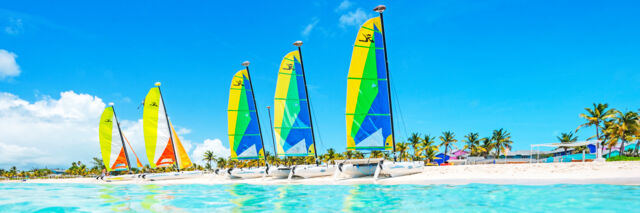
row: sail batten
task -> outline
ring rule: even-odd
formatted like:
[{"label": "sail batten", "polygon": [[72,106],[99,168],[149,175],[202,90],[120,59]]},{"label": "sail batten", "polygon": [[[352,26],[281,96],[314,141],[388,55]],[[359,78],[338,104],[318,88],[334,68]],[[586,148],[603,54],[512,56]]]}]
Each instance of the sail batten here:
[{"label": "sail batten", "polygon": [[386,67],[381,22],[380,18],[376,17],[368,20],[361,27],[355,40],[349,72],[347,78],[347,102],[345,115],[347,128],[347,149],[352,150],[391,150],[393,145],[392,137],[392,124],[389,99],[387,72]]},{"label": "sail batten", "polygon": [[253,100],[253,92],[251,89],[251,81],[249,78],[248,71],[245,69],[237,72],[233,77],[230,88],[229,102],[227,110],[228,118],[228,135],[231,149],[231,158],[243,160],[250,159],[264,159],[264,149],[258,122],[257,112]]},{"label": "sail batten", "polygon": [[283,58],[279,71],[274,100],[274,129],[278,156],[314,156],[312,128],[311,127],[311,118],[309,114],[307,93],[304,81],[304,77],[302,69],[301,57],[299,51],[292,51]]}]

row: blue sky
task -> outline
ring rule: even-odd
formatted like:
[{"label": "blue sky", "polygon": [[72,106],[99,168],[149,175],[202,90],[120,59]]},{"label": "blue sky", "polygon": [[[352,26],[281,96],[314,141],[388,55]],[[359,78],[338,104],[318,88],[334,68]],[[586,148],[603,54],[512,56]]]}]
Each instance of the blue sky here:
[{"label": "blue sky", "polygon": [[[471,130],[487,137],[493,129],[504,128],[511,132],[515,150],[528,149],[531,143],[554,142],[560,133],[573,130],[584,121],[577,116],[594,102],[603,102],[621,110],[637,110],[640,106],[640,38],[640,17],[637,2],[567,1],[379,1],[344,1],[214,2],[126,1],[93,2],[81,1],[54,2],[25,0],[4,2],[0,7],[0,48],[14,55],[21,73],[0,79],[0,92],[12,94],[30,103],[45,99],[59,99],[65,90],[98,97],[105,102],[115,102],[121,120],[137,121],[143,113],[136,108],[154,82],[161,81],[168,112],[174,124],[183,128],[194,147],[208,139],[219,139],[228,147],[226,111],[230,79],[245,59],[251,61],[251,68],[263,129],[269,129],[265,107],[272,105],[279,63],[284,55],[295,48],[291,42],[304,40],[303,54],[314,117],[321,152],[331,147],[344,152],[346,144],[345,115],[346,78],[353,44],[358,27],[365,19],[378,15],[370,10],[378,4],[388,5],[385,17],[389,63],[395,98],[396,139],[402,140],[412,132],[440,135],[442,131],[455,131],[458,141]],[[581,139],[591,136],[595,130],[587,129],[578,133]],[[270,133],[265,132],[265,143],[271,151]],[[64,143],[64,141],[42,141],[41,143]]]}]

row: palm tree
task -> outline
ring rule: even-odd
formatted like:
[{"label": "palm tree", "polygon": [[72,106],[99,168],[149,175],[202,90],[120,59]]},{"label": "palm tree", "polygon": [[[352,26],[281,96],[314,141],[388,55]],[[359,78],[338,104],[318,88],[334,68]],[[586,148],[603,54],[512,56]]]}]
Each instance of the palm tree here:
[{"label": "palm tree", "polygon": [[[569,132],[567,133],[561,133],[561,135],[556,138],[562,143],[567,144],[569,144],[575,142],[579,139],[578,138],[576,135],[575,137],[573,132]],[[565,153],[567,153],[566,152],[568,148],[567,146],[561,146],[558,148],[563,148]]]},{"label": "palm tree", "polygon": [[469,152],[472,157],[475,153],[477,156],[478,151],[483,148],[481,147],[480,146],[480,142],[479,133],[470,132],[470,133],[464,136],[465,138],[466,139],[462,141],[466,143],[466,144],[464,147],[464,149],[469,149]]},{"label": "palm tree", "polygon": [[505,152],[507,148],[511,148],[511,144],[512,144],[510,133],[509,133],[505,130],[502,127],[501,129],[493,131],[492,138],[491,138],[494,143],[494,148],[497,150],[496,157],[497,159],[501,153],[501,152]]},{"label": "palm tree", "polygon": [[335,163],[335,160],[337,160],[342,157],[341,156],[339,152],[338,154],[333,148],[329,148],[328,150],[327,148],[327,152],[324,157],[327,162],[327,164],[331,163]]},{"label": "palm tree", "polygon": [[417,157],[418,153],[417,152],[420,141],[421,143],[421,139],[418,134],[419,133],[412,133],[412,134],[408,139],[409,142],[413,150],[414,157]]},{"label": "palm tree", "polygon": [[455,139],[455,135],[453,132],[449,131],[445,131],[442,136],[439,136],[439,138],[441,142],[440,146],[444,146],[445,148],[444,152],[445,158],[446,160],[447,153],[449,146],[458,141]]},{"label": "palm tree", "polygon": [[489,156],[490,152],[494,147],[495,145],[491,137],[485,137],[481,139],[482,143],[481,147],[485,150],[482,153],[482,155],[486,158]]},{"label": "palm tree", "polygon": [[638,113],[632,111],[622,112],[618,111],[616,116],[613,120],[608,129],[606,129],[607,133],[611,136],[609,146],[612,147],[619,141],[621,141],[620,151],[620,155],[623,156],[624,154],[625,142],[636,140],[638,135],[640,135],[640,124],[638,123],[640,119]]},{"label": "palm tree", "polygon": [[399,155],[401,161],[404,160],[406,160],[408,154],[407,153],[408,149],[408,145],[409,144],[400,142],[401,143],[396,143],[396,151],[400,153],[400,157]]},{"label": "palm tree", "polygon": [[[608,109],[608,104],[597,103],[593,103],[593,109],[589,108],[585,108],[588,114],[581,113],[580,116],[588,121],[580,126],[576,129],[576,133],[581,127],[595,126],[596,132],[595,136],[597,140],[601,140],[600,133],[600,129],[602,129],[601,123],[602,125],[608,120],[614,117],[617,111],[616,109]],[[601,144],[601,149],[604,150],[604,140]],[[586,139],[589,140],[590,138]]]},{"label": "palm tree", "polygon": [[383,151],[375,150],[373,152],[372,150],[369,156],[371,158],[380,158],[384,157],[383,153],[381,152]]},{"label": "palm tree", "polygon": [[105,166],[102,159],[97,157],[93,157],[92,159],[92,163],[96,169],[102,171],[100,170],[105,169]]},{"label": "palm tree", "polygon": [[211,162],[215,160],[216,158],[216,157],[212,151],[208,150],[204,152],[203,159],[205,161],[207,161],[205,168],[211,170],[212,167]]},{"label": "palm tree", "polygon": [[[426,157],[427,155],[426,151],[427,152],[430,150],[432,150],[434,146],[433,145],[435,141],[435,137],[431,137],[431,136],[427,134],[426,133],[422,139],[421,137],[421,141],[419,145],[421,153],[417,156]],[[428,161],[431,159],[427,159]]]}]

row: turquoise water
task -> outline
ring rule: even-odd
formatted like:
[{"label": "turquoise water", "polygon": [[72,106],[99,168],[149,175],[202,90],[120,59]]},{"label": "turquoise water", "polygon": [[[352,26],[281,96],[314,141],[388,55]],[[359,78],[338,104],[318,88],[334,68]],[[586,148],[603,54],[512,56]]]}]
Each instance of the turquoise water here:
[{"label": "turquoise water", "polygon": [[304,185],[285,185],[269,186],[240,184],[230,185],[121,185],[8,183],[0,185],[0,211],[7,212],[202,212],[293,212],[410,212],[512,212],[516,211],[535,212],[614,212],[640,212],[640,186],[598,185],[553,185],[539,186],[474,184],[454,186],[448,185],[397,185],[393,186],[379,185],[334,185],[326,186]]}]

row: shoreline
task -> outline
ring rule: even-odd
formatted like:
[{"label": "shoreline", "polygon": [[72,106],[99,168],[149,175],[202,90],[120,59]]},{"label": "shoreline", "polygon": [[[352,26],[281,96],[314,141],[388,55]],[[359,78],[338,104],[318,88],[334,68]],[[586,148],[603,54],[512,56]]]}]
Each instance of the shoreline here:
[{"label": "shoreline", "polygon": [[441,184],[448,185],[483,184],[514,185],[542,185],[565,184],[599,184],[622,185],[640,185],[640,161],[630,161],[626,162],[603,162],[595,163],[591,162],[523,164],[498,164],[476,165],[440,166],[425,167],[422,173],[398,177],[381,178],[375,181],[370,177],[353,178],[349,179],[339,178],[335,180],[332,176],[306,179],[294,179],[290,181],[285,179],[260,178],[250,179],[230,179],[226,177],[212,174],[206,174],[191,178],[172,180],[146,181],[139,180],[106,182],[91,178],[49,179],[30,179],[26,181],[16,180],[4,180],[0,183],[45,183],[54,184],[67,183],[90,184],[144,184],[167,185],[198,184],[212,185],[219,184],[290,185],[300,184],[305,185],[341,185],[364,184],[395,185],[437,185]]}]

